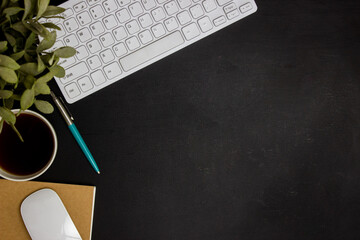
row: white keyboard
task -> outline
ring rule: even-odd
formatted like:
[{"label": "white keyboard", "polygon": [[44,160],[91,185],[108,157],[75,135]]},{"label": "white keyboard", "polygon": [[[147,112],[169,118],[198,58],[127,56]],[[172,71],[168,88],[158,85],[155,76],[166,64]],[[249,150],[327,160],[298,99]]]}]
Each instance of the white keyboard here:
[{"label": "white keyboard", "polygon": [[76,56],[66,59],[61,59],[59,63],[66,71],[66,76],[62,78],[55,78],[58,85],[68,103],[73,103],[137,71],[235,22],[255,12],[258,8],[253,0],[102,0],[70,0],[60,5],[67,10],[62,14],[66,19],[51,20],[60,26],[62,30],[57,32],[58,40],[52,49],[67,45],[76,48],[77,52]]}]

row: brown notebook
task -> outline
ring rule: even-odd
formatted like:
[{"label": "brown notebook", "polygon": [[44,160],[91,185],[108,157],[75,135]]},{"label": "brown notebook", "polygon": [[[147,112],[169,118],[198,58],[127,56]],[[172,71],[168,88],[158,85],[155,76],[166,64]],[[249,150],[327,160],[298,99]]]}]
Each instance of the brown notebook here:
[{"label": "brown notebook", "polygon": [[16,182],[0,179],[0,239],[7,240],[24,240],[31,239],[23,222],[20,211],[20,207],[22,202],[27,196],[36,191],[45,188],[49,188],[55,191],[60,197],[83,240],[91,239],[93,217],[96,187],[90,186],[52,183],[31,181],[23,182]]}]

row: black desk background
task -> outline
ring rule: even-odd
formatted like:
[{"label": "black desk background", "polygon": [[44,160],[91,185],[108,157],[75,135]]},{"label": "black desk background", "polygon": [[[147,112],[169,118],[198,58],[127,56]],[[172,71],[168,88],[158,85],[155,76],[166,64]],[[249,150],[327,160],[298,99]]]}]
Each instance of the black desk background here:
[{"label": "black desk background", "polygon": [[37,180],[69,183],[97,185],[97,192],[93,231],[93,239],[165,239],[193,240],[282,239],[360,239],[359,221],[360,207],[360,110],[360,2],[356,0],[341,1],[257,0],[259,8],[257,13],[70,106],[78,127],[102,170],[99,176],[92,169],[75,142],[58,112],[48,116],[56,129],[59,141],[59,151],[53,166]]}]

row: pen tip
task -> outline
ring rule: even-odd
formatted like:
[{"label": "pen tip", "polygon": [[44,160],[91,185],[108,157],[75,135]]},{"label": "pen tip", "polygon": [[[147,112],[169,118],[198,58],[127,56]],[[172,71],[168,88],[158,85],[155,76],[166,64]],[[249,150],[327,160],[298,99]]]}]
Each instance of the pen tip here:
[{"label": "pen tip", "polygon": [[100,171],[96,172],[99,174],[100,174]]}]

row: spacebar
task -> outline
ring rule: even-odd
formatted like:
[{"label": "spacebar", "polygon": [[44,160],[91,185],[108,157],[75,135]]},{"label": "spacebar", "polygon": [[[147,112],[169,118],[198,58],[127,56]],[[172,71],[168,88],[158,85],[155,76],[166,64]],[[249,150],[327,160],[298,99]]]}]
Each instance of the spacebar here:
[{"label": "spacebar", "polygon": [[161,39],[156,41],[149,45],[136,51],[136,52],[130,54],[119,60],[124,70],[124,71],[128,71],[166,52],[184,43],[184,39],[179,31],[177,31]]}]

